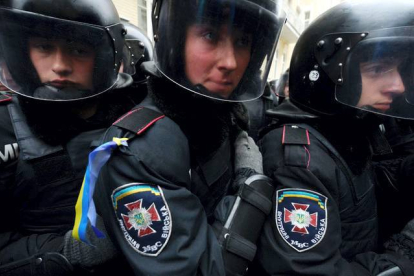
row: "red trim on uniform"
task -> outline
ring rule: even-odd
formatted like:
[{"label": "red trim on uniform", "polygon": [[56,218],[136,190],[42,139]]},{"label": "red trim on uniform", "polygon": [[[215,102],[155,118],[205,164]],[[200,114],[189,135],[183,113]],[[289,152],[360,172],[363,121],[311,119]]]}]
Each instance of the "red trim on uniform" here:
[{"label": "red trim on uniform", "polygon": [[282,144],[286,143],[285,142],[285,130],[286,126],[284,124],[283,128],[282,139]]},{"label": "red trim on uniform", "polygon": [[152,121],[149,123],[143,128],[137,132],[137,135],[139,135],[143,132],[153,124],[157,121],[165,117],[165,115],[163,115],[161,116],[156,118]]},{"label": "red trim on uniform", "polygon": [[309,169],[310,164],[311,160],[311,156],[310,152],[307,148],[305,145],[304,148],[309,157],[308,156],[307,169]]},{"label": "red trim on uniform", "polygon": [[307,140],[308,145],[310,145],[310,141],[309,132],[310,131],[306,130]]},{"label": "red trim on uniform", "polygon": [[2,95],[7,98],[3,99],[0,99],[0,103],[1,102],[11,101],[12,99],[12,97],[7,95]]},{"label": "red trim on uniform", "polygon": [[139,107],[141,108],[138,108],[134,110],[129,111],[129,112],[121,117],[116,121],[112,124],[114,125],[118,123],[127,117],[136,112],[142,109],[144,107]]}]

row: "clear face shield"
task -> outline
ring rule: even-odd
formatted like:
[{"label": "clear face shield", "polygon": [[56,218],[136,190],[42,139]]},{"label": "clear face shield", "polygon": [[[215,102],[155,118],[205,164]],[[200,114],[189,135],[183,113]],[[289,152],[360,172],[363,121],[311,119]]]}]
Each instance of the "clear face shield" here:
[{"label": "clear face shield", "polygon": [[117,81],[119,65],[116,59],[113,40],[110,35],[111,30],[122,28],[122,24],[111,26],[112,29],[65,20],[22,11],[0,8],[0,81],[11,90],[24,96],[37,99],[51,101],[68,101],[88,98],[109,90]]},{"label": "clear face shield", "polygon": [[201,1],[167,1],[163,2],[158,23],[158,30],[155,48],[155,63],[160,72],[175,83],[192,92],[208,97],[224,101],[233,101],[238,102],[252,100],[260,97],[264,90],[277,41],[285,19],[279,1],[264,0],[256,1],[215,0]]},{"label": "clear face shield", "polygon": [[386,29],[372,31],[366,34],[366,38],[358,42],[349,53],[344,64],[342,74],[343,83],[337,83],[336,88],[336,99],[343,104],[367,111],[383,115],[407,119],[414,119],[414,53],[414,27],[402,27],[398,28]]}]

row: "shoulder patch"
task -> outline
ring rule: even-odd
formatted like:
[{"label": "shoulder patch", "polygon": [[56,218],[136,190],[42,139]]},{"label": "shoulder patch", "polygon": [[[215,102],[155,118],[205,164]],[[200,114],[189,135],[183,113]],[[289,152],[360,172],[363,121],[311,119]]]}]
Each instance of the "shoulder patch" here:
[{"label": "shoulder patch", "polygon": [[135,135],[139,135],[142,133],[157,121],[165,117],[163,114],[148,108],[142,107],[138,107],[140,108],[133,109],[114,122],[113,125],[127,130],[137,134]]},{"label": "shoulder patch", "polygon": [[302,189],[283,189],[276,192],[276,206],[275,217],[276,227],[280,235],[286,243],[287,243],[294,249],[299,252],[304,252],[314,247],[322,241],[326,232],[328,220],[327,215],[327,197],[313,191]]},{"label": "shoulder patch", "polygon": [[310,141],[309,134],[308,130],[295,125],[284,125],[283,127],[282,144],[304,145],[310,145]]},{"label": "shoulder patch", "polygon": [[131,183],[122,186],[114,190],[112,194],[112,201],[115,213],[124,236],[130,246],[139,253],[146,256],[158,256],[167,244],[171,234],[172,226],[172,219],[170,211],[161,188],[155,185],[138,183]]},{"label": "shoulder patch", "polygon": [[12,101],[12,97],[8,95],[4,94],[0,94],[0,104],[2,103],[6,103]]}]

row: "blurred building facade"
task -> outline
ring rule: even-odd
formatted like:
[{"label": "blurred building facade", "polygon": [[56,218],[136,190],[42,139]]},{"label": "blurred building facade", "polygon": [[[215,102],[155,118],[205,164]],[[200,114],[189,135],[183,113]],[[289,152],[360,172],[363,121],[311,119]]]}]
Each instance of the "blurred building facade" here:
[{"label": "blurred building facade", "polygon": [[[301,34],[311,22],[321,14],[330,8],[346,0],[283,0],[283,8],[287,16],[287,21],[282,31],[275,54],[274,59],[268,78],[270,80],[278,79],[289,67],[294,47],[298,39]],[[150,38],[152,38],[151,21],[151,16],[152,0],[113,0],[121,18],[128,21],[144,30]]]},{"label": "blurred building facade", "polygon": [[268,77],[269,80],[278,79],[289,67],[294,47],[299,37],[309,24],[321,14],[330,8],[346,0],[283,0],[283,8],[287,16],[287,21],[280,37],[271,70]]}]

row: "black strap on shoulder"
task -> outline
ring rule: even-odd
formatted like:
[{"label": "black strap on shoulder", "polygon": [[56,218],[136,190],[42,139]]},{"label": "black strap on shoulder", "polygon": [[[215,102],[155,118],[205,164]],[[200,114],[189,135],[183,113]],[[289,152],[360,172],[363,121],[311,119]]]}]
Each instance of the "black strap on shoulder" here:
[{"label": "black strap on shoulder", "polygon": [[289,166],[301,167],[308,168],[310,160],[309,151],[306,146],[310,145],[309,133],[307,129],[296,125],[283,125],[282,143],[284,146],[284,160],[286,165]]},{"label": "black strap on shoulder", "polygon": [[127,113],[117,120],[113,125],[127,130],[139,135],[142,133],[157,121],[165,117],[163,114],[148,108],[143,107],[139,107],[132,110]]},{"label": "black strap on shoulder", "polygon": [[307,129],[299,127],[300,126],[294,125],[284,125],[283,128],[282,144],[287,145],[310,145],[309,133]]},{"label": "black strap on shoulder", "polygon": [[11,96],[6,94],[1,94],[0,92],[0,104],[2,104],[7,103],[12,101],[12,97]]}]

